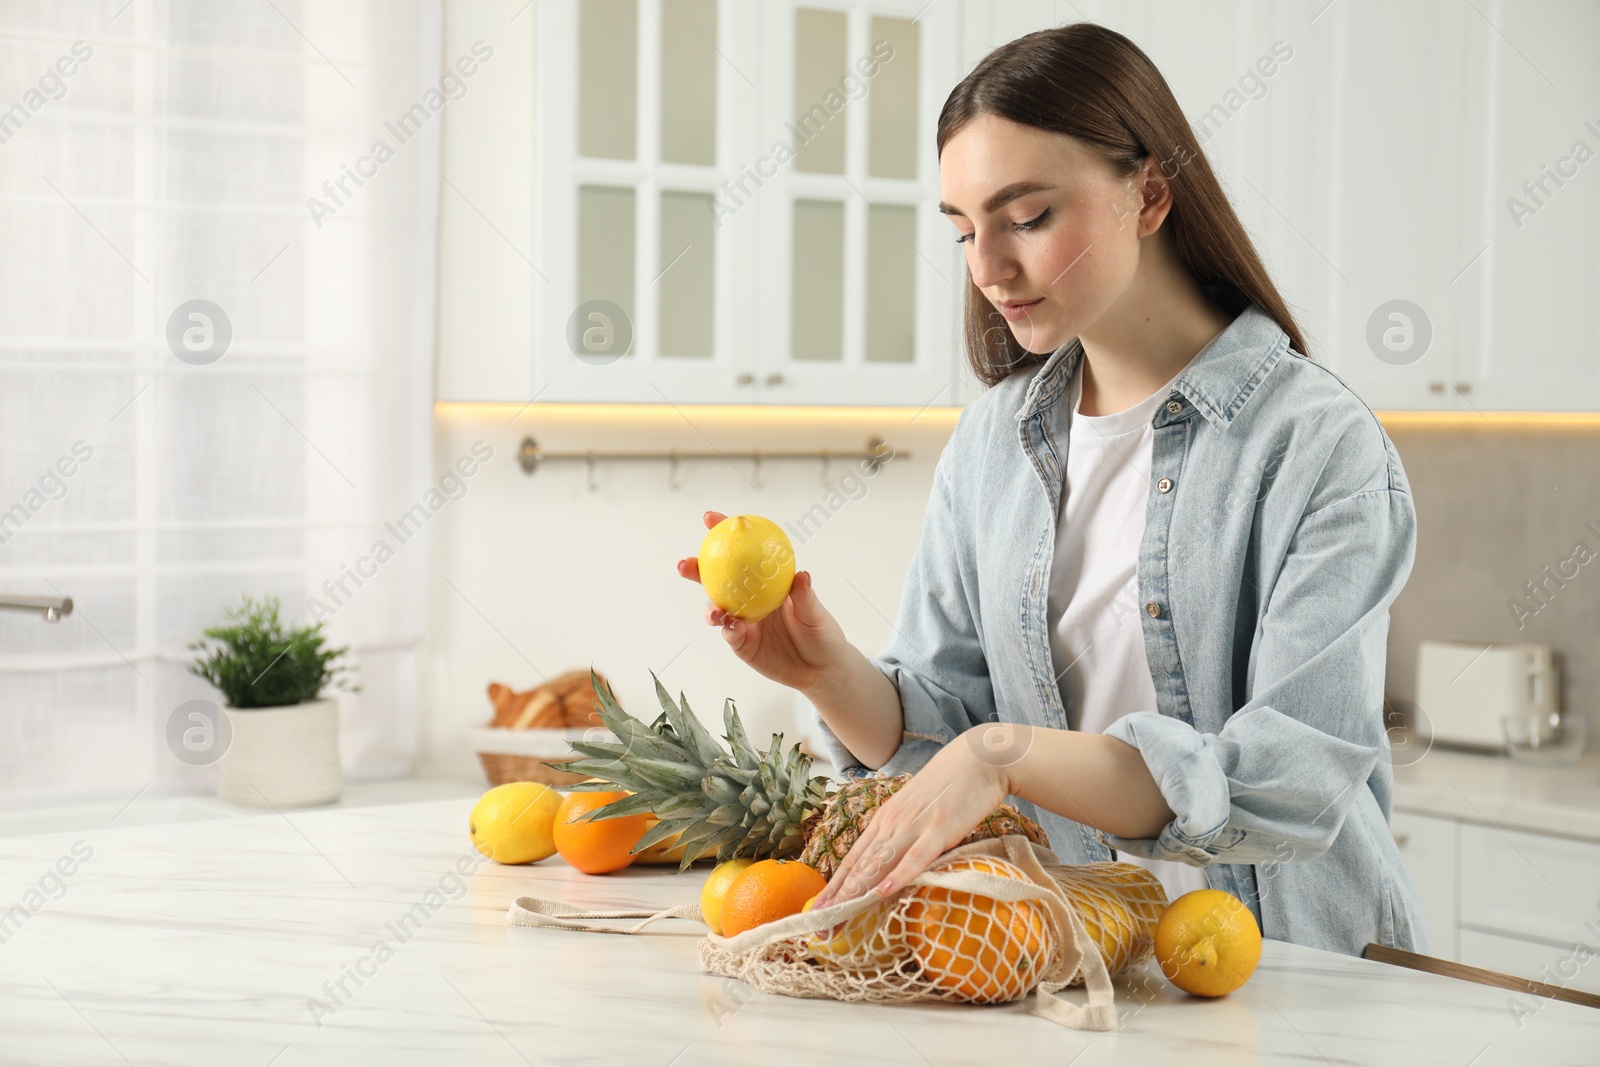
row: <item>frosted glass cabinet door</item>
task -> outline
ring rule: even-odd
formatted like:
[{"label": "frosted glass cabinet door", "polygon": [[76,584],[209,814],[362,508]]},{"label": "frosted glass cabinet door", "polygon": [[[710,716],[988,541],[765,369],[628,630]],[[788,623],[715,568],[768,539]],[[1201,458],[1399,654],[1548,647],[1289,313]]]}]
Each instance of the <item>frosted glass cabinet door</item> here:
[{"label": "frosted glass cabinet door", "polygon": [[[900,0],[539,0],[525,24],[532,43],[526,93],[458,112],[445,138],[445,178],[495,172],[520,153],[532,155],[531,222],[496,228],[505,211],[469,210],[462,180],[446,186],[441,242],[440,399],[657,403],[886,404],[916,407],[951,403],[965,265],[940,215],[934,135],[939,107],[960,77],[957,5]],[[494,303],[478,297],[488,256],[478,231],[489,232],[531,267],[527,301],[496,330],[474,325]],[[474,29],[472,20],[447,11],[447,46]]]},{"label": "frosted glass cabinet door", "polygon": [[934,135],[938,109],[959,76],[954,16],[909,0],[741,3],[734,0],[544,0],[538,5],[535,226],[535,399],[663,403],[950,404],[963,264],[939,215]]},{"label": "frosted glass cabinet door", "polygon": [[772,0],[762,3],[762,115],[755,172],[762,177],[747,210],[759,215],[762,274],[756,295],[755,387],[761,403],[925,406],[952,404],[965,265],[938,209],[938,178],[935,136],[938,111],[961,75],[955,6],[886,0],[851,3]]},{"label": "frosted glass cabinet door", "polygon": [[535,400],[659,403],[751,402],[758,398],[753,376],[754,294],[758,279],[756,214],[728,209],[726,189],[749,158],[758,105],[758,14],[756,5],[720,0],[541,0],[537,11],[535,257],[541,276],[535,285]]}]

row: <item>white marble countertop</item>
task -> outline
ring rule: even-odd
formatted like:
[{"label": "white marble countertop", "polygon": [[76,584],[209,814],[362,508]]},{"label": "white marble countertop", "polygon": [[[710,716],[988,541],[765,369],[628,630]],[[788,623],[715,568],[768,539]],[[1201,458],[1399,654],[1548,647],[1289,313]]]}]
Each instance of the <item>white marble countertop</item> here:
[{"label": "white marble countertop", "polygon": [[1505,757],[1470,753],[1436,747],[1409,755],[1405,745],[1396,749],[1394,808],[1398,810],[1463,820],[1487,825],[1568,836],[1600,842],[1600,751],[1590,751],[1572,767],[1529,767]]},{"label": "white marble countertop", "polygon": [[[243,805],[223,800],[213,794],[190,793],[158,795],[148,788],[118,798],[64,805],[16,806],[0,812],[0,837],[104,828],[109,824],[125,827],[236,818],[271,812],[269,808]],[[477,799],[489,785],[482,773],[451,776],[425,776],[367,781],[347,781],[338,800],[316,807],[318,811],[457,798]]]},{"label": "white marble countertop", "polygon": [[[1272,941],[1246,988],[1218,1002],[1187,998],[1149,971],[1118,980],[1119,1031],[1075,1032],[1031,1014],[1031,1003],[989,1008],[940,1005],[881,1007],[775,997],[700,971],[695,949],[700,927],[674,919],[632,938],[517,927],[504,918],[511,899],[524,893],[598,907],[663,907],[696,899],[703,872],[644,866],[601,878],[581,875],[556,858],[521,868],[479,862],[466,837],[467,800],[302,812],[159,826],[118,827],[0,839],[0,1003],[0,1061],[58,1064],[505,1064],[794,1064],[868,1060],[876,1064],[1241,1064],[1268,1062],[1473,1065],[1594,1063],[1600,1019],[1593,1009],[1547,1001],[1519,1025],[1500,990]],[[453,882],[458,861],[473,874]],[[381,939],[391,954],[371,955]]]}]

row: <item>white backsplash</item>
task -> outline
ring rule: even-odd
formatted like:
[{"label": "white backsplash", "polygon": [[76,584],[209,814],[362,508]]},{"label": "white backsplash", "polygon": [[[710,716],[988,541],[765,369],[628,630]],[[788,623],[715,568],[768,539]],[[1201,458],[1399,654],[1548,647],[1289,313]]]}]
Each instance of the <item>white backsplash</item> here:
[{"label": "white backsplash", "polygon": [[[800,568],[812,571],[818,594],[857,646],[870,655],[885,645],[921,527],[935,464],[956,421],[952,409],[772,411],[751,415],[705,408],[605,409],[612,413],[532,408],[512,422],[516,406],[447,405],[436,416],[435,473],[442,473],[482,439],[495,453],[430,521],[430,635],[424,653],[425,710],[419,725],[419,771],[436,774],[471,772],[477,765],[467,734],[490,717],[485,687],[496,680],[522,690],[566,670],[593,666],[608,678],[625,708],[648,721],[659,712],[650,671],[720,732],[723,699],[732,696],[751,736],[796,739],[797,693],[750,670],[703,620],[705,599],[698,587],[675,574],[675,561],[698,552],[704,509],[762,514],[788,527]],[[850,461],[833,460],[824,484],[821,460],[766,460],[756,489],[749,460],[684,461],[678,472],[679,488],[669,490],[667,462],[600,462],[591,492],[585,462],[549,463],[527,476],[516,461],[518,444],[531,433],[545,450],[864,450],[869,436],[882,436],[897,454],[869,479]]]}]

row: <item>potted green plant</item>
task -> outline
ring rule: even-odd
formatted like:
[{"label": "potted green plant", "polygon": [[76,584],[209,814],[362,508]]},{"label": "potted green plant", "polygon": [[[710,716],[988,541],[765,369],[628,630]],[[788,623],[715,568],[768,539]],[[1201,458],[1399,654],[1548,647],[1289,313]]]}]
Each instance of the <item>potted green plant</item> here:
[{"label": "potted green plant", "polygon": [[348,648],[327,645],[322,625],[286,629],[280,621],[278,600],[269,597],[258,603],[246,594],[242,607],[228,611],[229,624],[204,630],[205,639],[188,646],[199,654],[190,671],[214,685],[227,700],[223,710],[232,734],[220,762],[219,797],[239,804],[282,807],[328,803],[341,795],[343,782],[339,750],[338,701],[323,693],[329,689],[356,689],[344,684],[342,662]]}]

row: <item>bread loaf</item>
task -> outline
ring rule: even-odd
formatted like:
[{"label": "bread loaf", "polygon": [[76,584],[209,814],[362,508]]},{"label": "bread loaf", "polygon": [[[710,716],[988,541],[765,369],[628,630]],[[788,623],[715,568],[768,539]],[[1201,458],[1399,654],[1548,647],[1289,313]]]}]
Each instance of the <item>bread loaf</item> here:
[{"label": "bread loaf", "polygon": [[[602,725],[599,715],[600,705],[587,667],[566,672],[551,679],[545,684],[520,693],[498,682],[489,684],[487,692],[494,711],[491,726],[513,729],[585,728]],[[609,688],[609,682],[596,670],[600,684]]]}]

